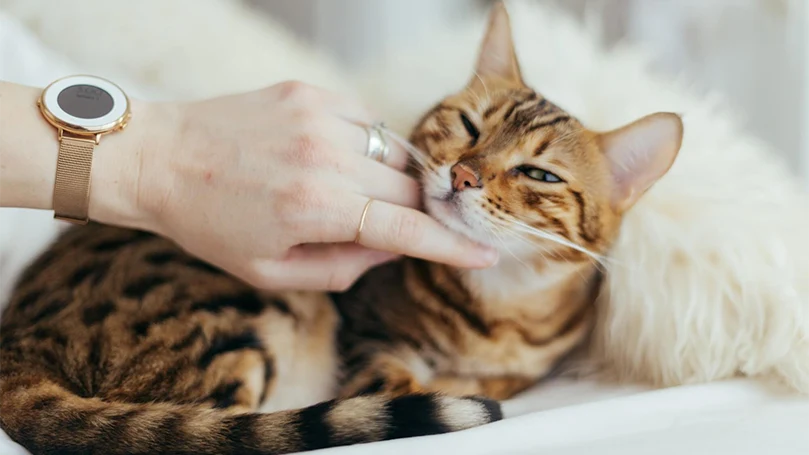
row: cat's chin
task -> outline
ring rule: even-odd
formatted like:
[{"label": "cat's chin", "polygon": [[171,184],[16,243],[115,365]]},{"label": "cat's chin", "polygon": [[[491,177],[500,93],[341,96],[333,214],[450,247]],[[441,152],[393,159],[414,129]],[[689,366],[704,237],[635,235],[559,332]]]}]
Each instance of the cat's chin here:
[{"label": "cat's chin", "polygon": [[467,237],[477,243],[488,246],[497,247],[492,241],[491,237],[482,232],[479,232],[465,220],[456,202],[450,199],[427,198],[425,205],[426,212],[433,218],[451,230]]}]

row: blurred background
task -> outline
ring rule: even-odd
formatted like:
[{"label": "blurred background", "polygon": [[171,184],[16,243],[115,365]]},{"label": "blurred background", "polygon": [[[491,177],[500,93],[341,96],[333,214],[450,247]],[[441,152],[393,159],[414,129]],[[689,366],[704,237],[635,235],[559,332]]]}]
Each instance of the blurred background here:
[{"label": "blurred background", "polygon": [[[737,111],[749,130],[778,149],[809,186],[809,6],[807,0],[520,0],[551,3],[600,29],[606,43],[617,44],[627,41],[647,47],[658,70],[686,78],[702,91],[721,94]],[[380,56],[421,34],[460,21],[466,16],[488,6],[491,0],[244,0],[261,11],[278,19],[306,41],[334,55],[345,65],[359,66]]]}]

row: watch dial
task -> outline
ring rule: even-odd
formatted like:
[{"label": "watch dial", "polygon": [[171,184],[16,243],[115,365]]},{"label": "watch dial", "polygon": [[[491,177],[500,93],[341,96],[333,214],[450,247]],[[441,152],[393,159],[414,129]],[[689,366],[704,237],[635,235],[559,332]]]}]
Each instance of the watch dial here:
[{"label": "watch dial", "polygon": [[57,97],[57,101],[62,110],[75,117],[85,119],[93,119],[102,117],[110,112],[113,108],[114,103],[111,95],[104,90],[94,86],[88,85],[73,85],[62,90]]}]

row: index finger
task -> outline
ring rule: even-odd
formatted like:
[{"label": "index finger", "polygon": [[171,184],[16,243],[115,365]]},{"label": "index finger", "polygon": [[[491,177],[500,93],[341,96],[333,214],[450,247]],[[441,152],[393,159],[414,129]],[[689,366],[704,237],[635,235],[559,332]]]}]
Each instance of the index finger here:
[{"label": "index finger", "polygon": [[[329,225],[333,226],[334,241],[343,242],[356,240],[362,245],[371,249],[387,251],[399,255],[404,255],[464,268],[484,268],[494,265],[498,257],[497,251],[492,248],[478,244],[463,236],[450,230],[423,212],[373,199],[368,206],[368,198],[357,195],[351,197],[344,210],[340,210],[340,218]],[[361,232],[357,236],[364,213]]]}]

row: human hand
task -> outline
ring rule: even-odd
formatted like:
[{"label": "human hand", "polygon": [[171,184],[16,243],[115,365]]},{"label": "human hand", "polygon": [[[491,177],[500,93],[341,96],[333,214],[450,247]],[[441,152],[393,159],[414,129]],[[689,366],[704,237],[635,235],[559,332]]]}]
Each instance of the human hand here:
[{"label": "human hand", "polygon": [[[498,253],[452,232],[418,210],[421,195],[418,183],[402,172],[407,164],[406,153],[392,144],[387,166],[365,156],[368,138],[366,130],[351,121],[371,124],[372,118],[361,105],[323,90],[297,82],[285,82],[260,91],[185,104],[141,105],[143,112],[134,112],[133,120],[140,116],[149,116],[152,127],[167,132],[143,147],[139,165],[137,192],[138,205],[146,215],[143,227],[171,238],[190,252],[261,288],[342,290],[348,287],[367,269],[403,254],[466,268],[486,267],[495,263]],[[358,244],[353,243],[367,199],[373,197]]]}]

